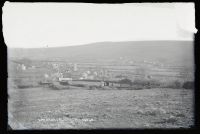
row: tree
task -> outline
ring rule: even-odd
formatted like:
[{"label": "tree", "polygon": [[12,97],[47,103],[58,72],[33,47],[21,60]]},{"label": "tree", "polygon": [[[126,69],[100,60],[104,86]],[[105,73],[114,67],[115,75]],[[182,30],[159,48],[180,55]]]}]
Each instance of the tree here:
[{"label": "tree", "polygon": [[194,89],[194,82],[192,81],[186,81],[185,83],[184,81],[183,88],[188,89]]},{"label": "tree", "polygon": [[123,79],[118,82],[121,84],[125,84],[132,85],[132,81],[131,80],[126,78],[127,79]]}]

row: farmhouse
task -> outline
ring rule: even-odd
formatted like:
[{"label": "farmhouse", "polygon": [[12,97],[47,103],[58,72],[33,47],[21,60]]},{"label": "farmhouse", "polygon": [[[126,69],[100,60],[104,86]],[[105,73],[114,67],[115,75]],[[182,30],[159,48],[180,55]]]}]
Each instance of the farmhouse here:
[{"label": "farmhouse", "polygon": [[59,81],[72,81],[72,78],[59,78]]},{"label": "farmhouse", "polygon": [[22,70],[26,70],[26,67],[23,63],[21,66]]},{"label": "farmhouse", "polygon": [[72,84],[72,78],[60,78],[58,79],[61,84]]}]

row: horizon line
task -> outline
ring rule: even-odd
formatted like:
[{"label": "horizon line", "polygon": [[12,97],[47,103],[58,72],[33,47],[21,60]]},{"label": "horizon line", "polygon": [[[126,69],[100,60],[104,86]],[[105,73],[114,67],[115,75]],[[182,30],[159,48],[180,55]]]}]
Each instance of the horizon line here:
[{"label": "horizon line", "polygon": [[194,42],[194,40],[136,40],[134,41],[106,41],[94,42],[82,44],[73,45],[59,46],[48,46],[48,45],[40,47],[9,47],[8,44],[7,46],[5,42],[5,44],[8,49],[32,49],[47,48],[55,48],[70,47],[74,47],[83,46],[95,44],[100,43],[112,43],[127,42]]}]

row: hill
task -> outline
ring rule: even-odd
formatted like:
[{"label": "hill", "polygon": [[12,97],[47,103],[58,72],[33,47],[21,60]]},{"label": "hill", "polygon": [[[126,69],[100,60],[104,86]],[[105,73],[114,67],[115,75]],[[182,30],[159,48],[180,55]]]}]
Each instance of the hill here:
[{"label": "hill", "polygon": [[135,60],[141,61],[143,60],[158,61],[166,63],[171,63],[179,65],[185,65],[189,66],[193,65],[193,41],[128,41],[126,42],[100,42],[77,46],[58,47],[46,48],[31,48],[27,49],[23,48],[9,48],[8,51],[9,57],[20,58],[26,58],[38,60],[44,59],[44,60],[48,59],[59,58],[71,61],[93,61],[111,59],[119,59],[119,57],[124,57]]}]

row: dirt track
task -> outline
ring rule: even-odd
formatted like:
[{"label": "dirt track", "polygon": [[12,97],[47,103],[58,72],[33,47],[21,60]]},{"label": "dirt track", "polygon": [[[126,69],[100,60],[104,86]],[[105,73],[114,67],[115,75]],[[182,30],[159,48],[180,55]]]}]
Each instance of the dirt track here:
[{"label": "dirt track", "polygon": [[[175,89],[156,89],[134,90],[85,90],[81,89],[67,90],[54,90],[46,88],[30,88],[28,89],[9,89],[10,98],[8,107],[10,112],[15,120],[17,120],[21,125],[27,129],[55,129],[64,128],[68,129],[75,128],[131,128],[171,128],[188,127],[193,124],[193,90]],[[18,126],[10,124],[13,129],[24,129]],[[9,116],[9,121],[12,122],[12,120]]]}]

